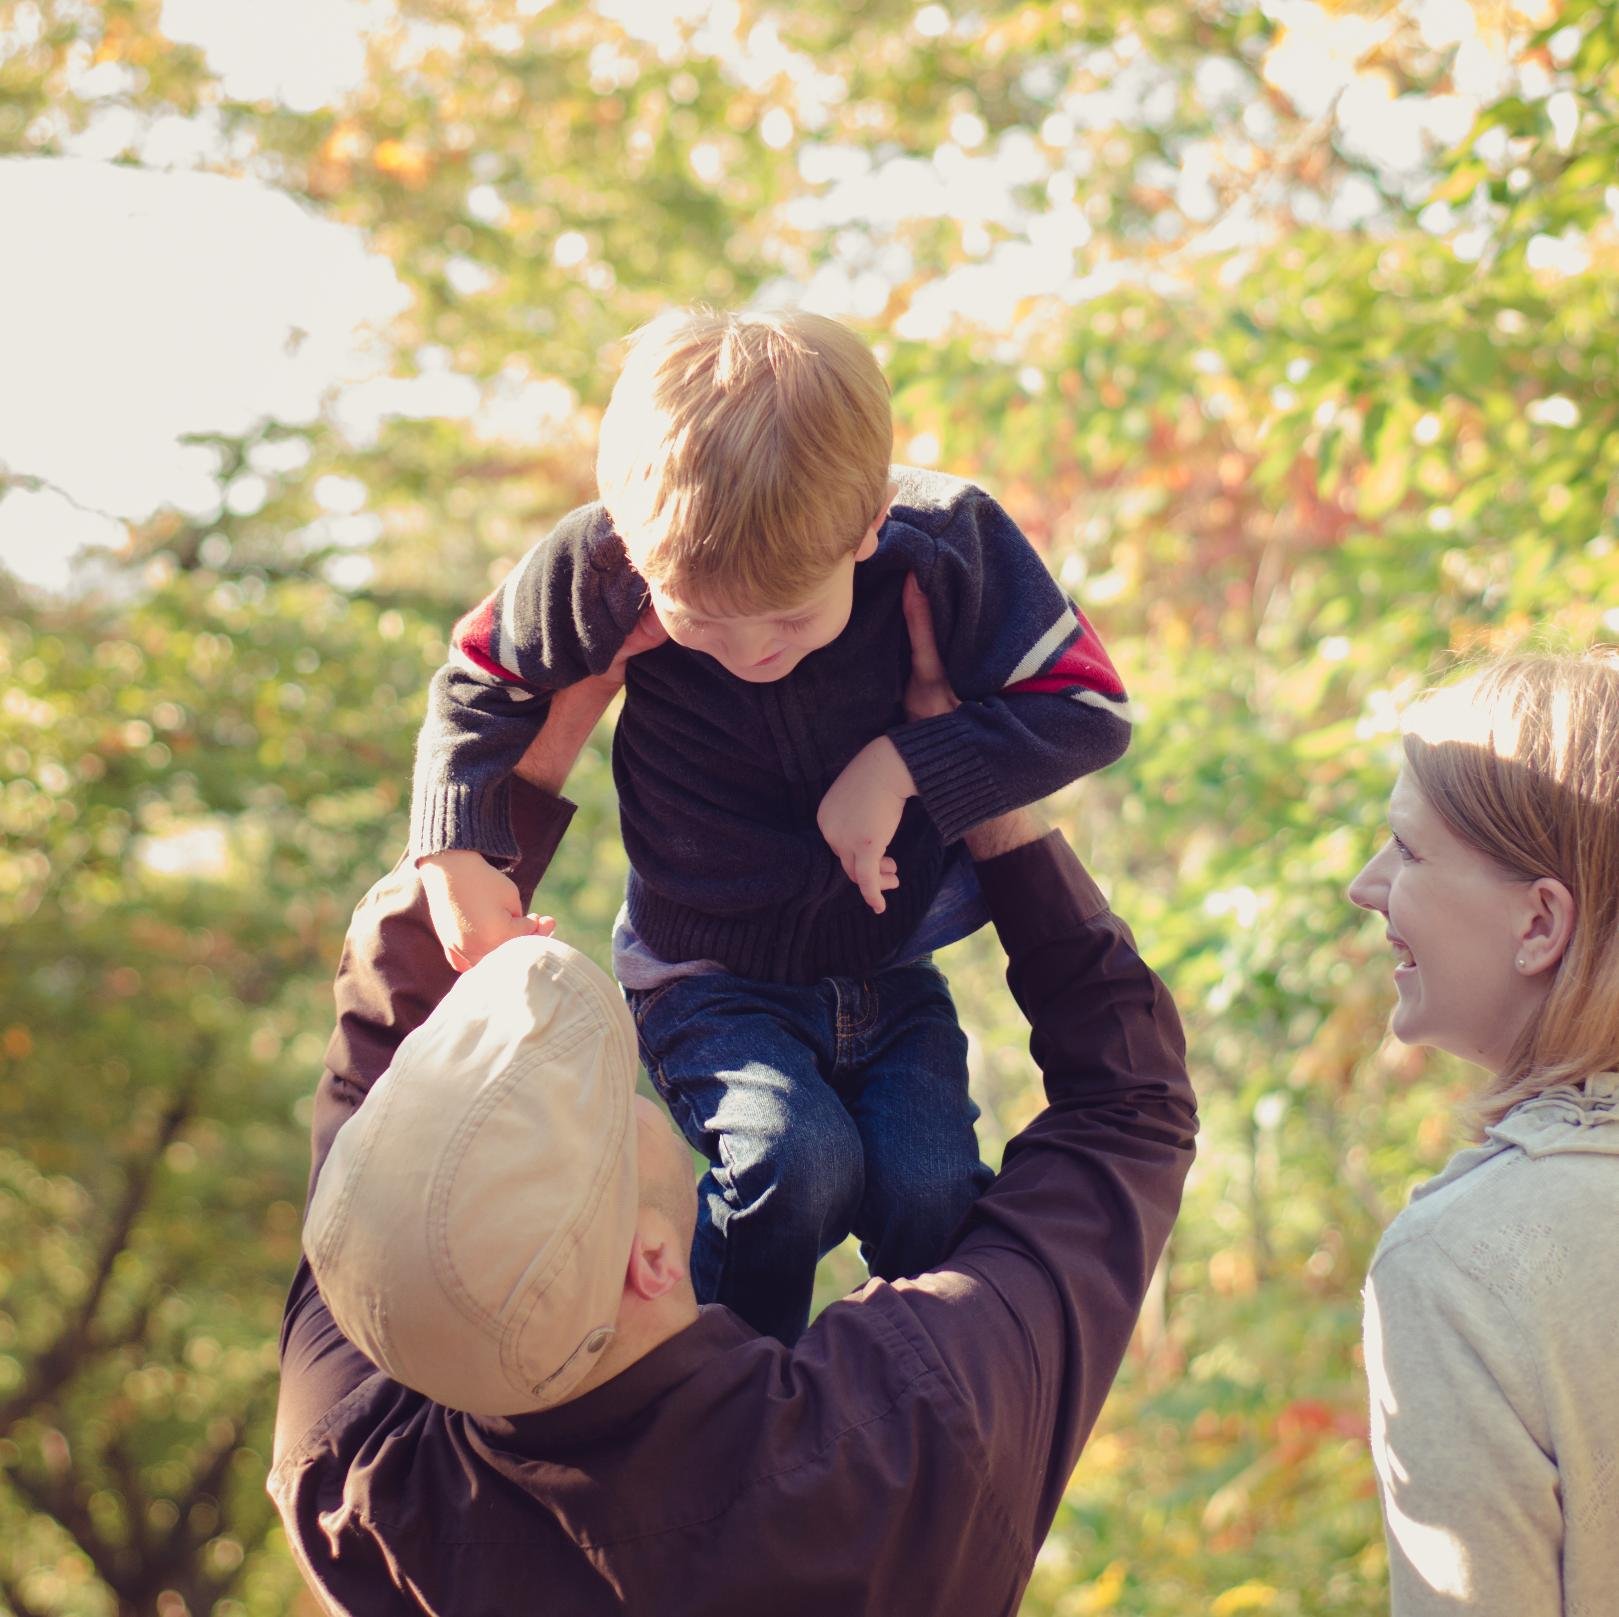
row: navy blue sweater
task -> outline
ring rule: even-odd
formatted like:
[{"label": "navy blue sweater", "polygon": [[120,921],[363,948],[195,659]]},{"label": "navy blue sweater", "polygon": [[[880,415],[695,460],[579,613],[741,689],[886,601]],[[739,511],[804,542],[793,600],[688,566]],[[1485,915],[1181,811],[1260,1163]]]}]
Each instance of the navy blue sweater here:
[{"label": "navy blue sweater", "polygon": [[[771,684],[739,681],[710,656],[669,642],[630,660],[612,756],[629,865],[628,913],[638,936],[664,960],[714,958],[738,975],[793,984],[872,971],[891,961],[931,904],[949,844],[976,823],[1036,800],[1119,757],[1129,741],[1123,689],[1098,639],[1004,510],[977,487],[938,473],[896,467],[898,491],[873,556],[856,566],[851,619],[839,637]],[[599,503],[570,512],[455,629],[450,659],[434,678],[417,754],[412,813],[412,855],[470,848],[507,867],[518,855],[509,815],[510,773],[543,721],[550,693],[606,669],[644,608],[647,592]],[[815,816],[823,795],[857,751],[885,732],[895,742],[917,786],[890,848],[902,883],[875,916],[820,836]],[[901,708],[910,662],[900,591],[912,572],[931,605],[942,661],[962,704],[950,714],[907,725]]]}]

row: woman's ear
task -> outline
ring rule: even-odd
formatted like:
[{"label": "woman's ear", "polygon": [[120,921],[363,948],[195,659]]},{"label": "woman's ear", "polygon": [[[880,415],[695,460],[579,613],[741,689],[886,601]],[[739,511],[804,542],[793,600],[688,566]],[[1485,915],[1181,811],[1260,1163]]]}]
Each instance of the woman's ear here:
[{"label": "woman's ear", "polygon": [[1527,885],[1525,913],[1520,931],[1519,946],[1516,963],[1519,970],[1531,976],[1551,970],[1562,960],[1571,939],[1575,916],[1575,903],[1567,887],[1555,877],[1542,877]]}]

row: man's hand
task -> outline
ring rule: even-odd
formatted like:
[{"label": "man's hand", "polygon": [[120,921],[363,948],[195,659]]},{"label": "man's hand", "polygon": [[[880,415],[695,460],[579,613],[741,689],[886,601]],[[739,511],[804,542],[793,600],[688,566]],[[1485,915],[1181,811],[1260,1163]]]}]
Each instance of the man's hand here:
[{"label": "man's hand", "polygon": [[630,658],[663,644],[668,638],[668,634],[652,606],[648,604],[643,609],[635,625],[609,666],[599,678],[615,688],[622,687],[625,677],[625,667]]},{"label": "man's hand", "polygon": [[553,693],[543,726],[515,768],[515,774],[554,796],[560,796],[570,771],[600,718],[624,683],[627,660],[661,644],[669,637],[651,607],[647,606],[607,670]]},{"label": "man's hand", "polygon": [[904,697],[904,707],[907,719],[913,722],[952,713],[960,704],[944,668],[938,649],[930,607],[913,574],[907,576],[902,593],[902,606],[911,645],[911,671]]},{"label": "man's hand", "polygon": [[533,935],[550,936],[556,926],[552,918],[524,914],[516,885],[475,851],[452,850],[423,857],[418,863],[434,929],[453,968],[463,972],[497,946],[513,937]]},{"label": "man's hand", "polygon": [[867,744],[848,764],[823,797],[817,816],[818,827],[851,881],[856,883],[874,913],[882,914],[887,906],[882,894],[900,885],[896,866],[885,852],[900,822],[906,799],[915,794],[915,784],[905,763],[891,741],[884,735]]},{"label": "man's hand", "polygon": [[[959,700],[951,686],[938,651],[931,610],[913,574],[906,579],[902,600],[912,651],[911,675],[903,701],[908,720],[915,721],[950,713],[959,706]],[[974,860],[987,860],[1041,838],[1049,828],[1034,810],[1022,807],[966,830],[963,841]]]}]

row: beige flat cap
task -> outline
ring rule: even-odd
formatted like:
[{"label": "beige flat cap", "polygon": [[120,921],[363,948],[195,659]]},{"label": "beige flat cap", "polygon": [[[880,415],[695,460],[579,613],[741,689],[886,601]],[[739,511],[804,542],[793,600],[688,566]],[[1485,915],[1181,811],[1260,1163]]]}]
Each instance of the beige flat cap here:
[{"label": "beige flat cap", "polygon": [[341,1128],[321,1173],[302,1239],[322,1295],[343,1333],[392,1378],[450,1407],[488,1416],[517,1414],[561,1402],[592,1366],[614,1331],[639,1202],[632,1106],[636,1061],[633,1022],[613,982],[586,957],[555,939],[529,937],[506,942],[462,976],[425,1023],[409,1036],[358,1112]]}]

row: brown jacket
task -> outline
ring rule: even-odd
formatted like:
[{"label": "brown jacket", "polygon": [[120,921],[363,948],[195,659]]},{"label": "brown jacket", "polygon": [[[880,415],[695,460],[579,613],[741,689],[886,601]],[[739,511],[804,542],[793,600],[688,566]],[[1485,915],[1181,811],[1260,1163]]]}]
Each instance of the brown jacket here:
[{"label": "brown jacket", "polygon": [[[1008,982],[1029,1020],[1049,1106],[1007,1146],[1002,1171],[966,1219],[948,1261],[914,1281],[874,1282],[823,1312],[792,1351],[754,1333],[718,1306],[611,1381],[551,1411],[505,1419],[475,1418],[433,1403],[386,1378],[339,1334],[303,1264],[287,1302],[272,1492],[304,1574],[329,1610],[364,1617],[423,1612],[456,1617],[594,1617],[594,1613],[979,1617],[1014,1613],[1065,1486],[1117,1371],[1154,1266],[1175,1217],[1197,1123],[1178,1019],[1167,993],[1058,834],[978,865],[979,879],[1009,958]],[[315,1115],[315,1172],[334,1133],[451,980],[411,867],[402,863],[358,908],[337,980],[338,1022]],[[568,806],[520,787],[514,816],[529,857],[517,877],[526,897],[567,825]]]}]

